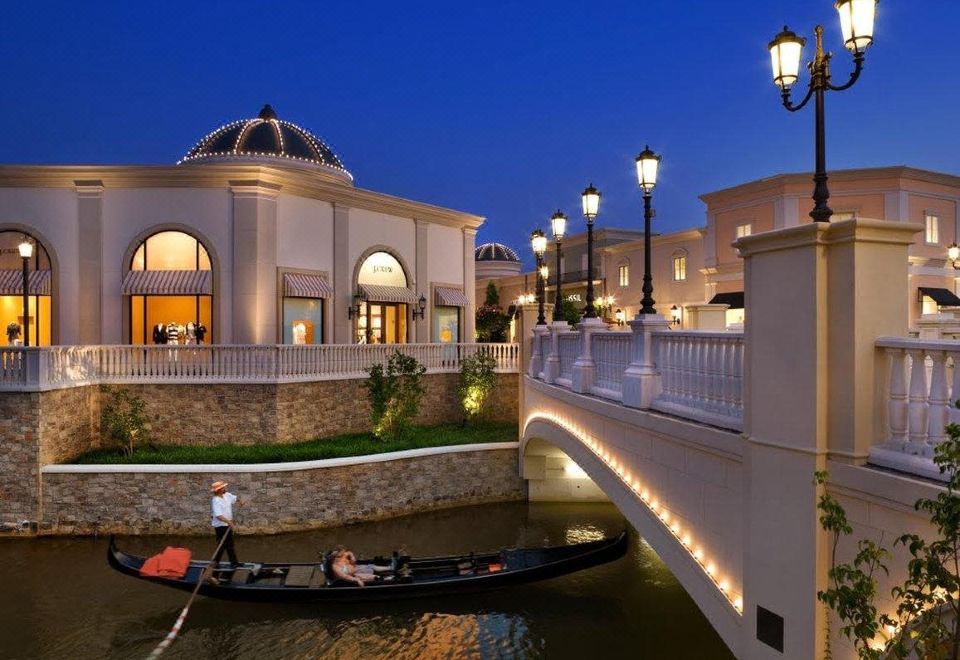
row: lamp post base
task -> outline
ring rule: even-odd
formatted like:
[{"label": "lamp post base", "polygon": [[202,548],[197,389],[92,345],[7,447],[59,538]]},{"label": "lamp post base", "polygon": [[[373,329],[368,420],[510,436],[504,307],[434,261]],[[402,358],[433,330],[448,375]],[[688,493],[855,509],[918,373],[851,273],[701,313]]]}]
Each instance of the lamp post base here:
[{"label": "lamp post base", "polygon": [[625,406],[647,410],[659,394],[661,389],[660,374],[654,360],[653,349],[653,333],[659,331],[669,331],[670,322],[662,316],[655,314],[643,314],[628,322],[633,334],[631,345],[631,362],[624,373],[622,383],[622,401]]}]

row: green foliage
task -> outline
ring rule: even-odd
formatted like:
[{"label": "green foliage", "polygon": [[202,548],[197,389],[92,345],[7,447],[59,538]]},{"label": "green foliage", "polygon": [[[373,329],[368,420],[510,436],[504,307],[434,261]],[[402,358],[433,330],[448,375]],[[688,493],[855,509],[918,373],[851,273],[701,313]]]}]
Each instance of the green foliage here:
[{"label": "green foliage", "polygon": [[876,574],[882,571],[886,574],[890,553],[879,544],[869,540],[860,540],[852,563],[836,563],[836,551],[841,537],[853,533],[843,508],[825,489],[826,473],[817,471],[814,482],[822,489],[818,503],[821,527],[833,535],[833,555],[829,574],[830,588],[819,593],[817,597],[835,612],[842,623],[841,632],[853,641],[861,659],[898,658],[960,658],[960,516],[960,426],[951,423],[946,428],[948,438],[936,447],[933,461],[949,479],[946,489],[934,499],[922,498],[915,503],[915,510],[927,513],[936,532],[936,540],[928,541],[915,534],[903,534],[894,543],[904,546],[910,554],[904,582],[892,589],[891,596],[896,605],[895,616],[878,613]]},{"label": "green foliage", "polygon": [[487,410],[489,399],[496,385],[496,359],[487,352],[479,352],[474,355],[464,358],[461,363],[460,382],[458,392],[467,420],[472,420],[482,418]]},{"label": "green foliage", "polygon": [[123,454],[127,456],[133,455],[137,442],[149,442],[149,436],[148,419],[145,412],[145,403],[141,398],[124,388],[113,390],[110,400],[101,410],[101,430],[109,438],[118,444]]},{"label": "green foliage", "polygon": [[379,438],[400,441],[406,436],[418,412],[424,392],[423,378],[426,368],[414,358],[395,351],[389,358],[387,364],[377,363],[368,370],[369,378],[364,383],[371,406],[371,421],[374,435]]},{"label": "green foliage", "polygon": [[402,441],[379,440],[370,433],[357,433],[286,444],[224,444],[191,446],[187,445],[152,445],[136,447],[132,455],[122,454],[110,449],[91,450],[72,461],[81,464],[247,464],[303,461],[366,455],[420,448],[492,442],[508,442],[517,440],[517,422],[483,422],[464,427],[458,423],[429,427],[415,426]]},{"label": "green foliage", "polygon": [[583,314],[583,310],[579,303],[577,303],[565,297],[562,302],[561,312],[564,320],[566,320],[569,324],[574,325],[580,322]]},{"label": "green foliage", "polygon": [[490,281],[487,286],[485,300],[483,304],[477,307],[475,315],[475,325],[478,342],[506,342],[511,319],[510,315],[504,312],[500,307],[498,290],[494,282]]}]

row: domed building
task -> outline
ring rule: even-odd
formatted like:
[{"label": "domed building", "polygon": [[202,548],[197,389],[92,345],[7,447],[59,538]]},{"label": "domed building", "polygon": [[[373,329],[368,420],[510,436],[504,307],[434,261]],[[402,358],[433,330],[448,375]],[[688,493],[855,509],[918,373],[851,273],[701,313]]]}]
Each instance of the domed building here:
[{"label": "domed building", "polygon": [[[11,342],[21,340],[12,329],[27,326],[29,345],[195,343],[256,344],[385,343],[473,341],[475,235],[482,217],[361,189],[330,144],[311,131],[281,117],[268,104],[254,117],[228,122],[205,134],[174,166],[0,165],[0,318]],[[28,312],[23,315],[23,281],[18,246],[26,241],[32,248],[28,266]]]},{"label": "domed building", "polygon": [[501,243],[489,242],[477,247],[475,253],[475,271],[477,279],[487,279],[517,275],[521,272],[522,265],[518,254],[511,248]]}]

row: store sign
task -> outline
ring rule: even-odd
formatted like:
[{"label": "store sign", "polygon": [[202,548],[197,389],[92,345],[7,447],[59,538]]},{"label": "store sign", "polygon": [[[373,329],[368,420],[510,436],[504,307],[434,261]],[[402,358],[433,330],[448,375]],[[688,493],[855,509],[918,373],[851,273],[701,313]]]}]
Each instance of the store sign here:
[{"label": "store sign", "polygon": [[385,286],[406,287],[407,281],[402,267],[395,257],[385,252],[375,252],[365,259],[360,269],[358,279],[359,284],[381,285]]},{"label": "store sign", "polygon": [[566,300],[570,302],[582,302],[583,300],[581,294],[577,293],[578,294],[570,294],[566,296]]}]

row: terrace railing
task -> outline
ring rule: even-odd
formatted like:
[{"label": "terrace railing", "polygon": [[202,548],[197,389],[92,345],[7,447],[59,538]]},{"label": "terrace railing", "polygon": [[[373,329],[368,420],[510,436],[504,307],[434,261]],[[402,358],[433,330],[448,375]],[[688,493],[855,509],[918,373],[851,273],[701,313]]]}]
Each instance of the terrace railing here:
[{"label": "terrace railing", "polygon": [[61,346],[36,348],[6,347],[0,350],[0,391],[34,391],[103,383],[131,384],[142,383],[281,383],[366,377],[370,365],[386,361],[395,350],[413,357],[426,367],[428,373],[450,373],[459,371],[464,358],[483,352],[490,355],[496,360],[496,372],[518,373],[520,357],[518,344],[455,344],[323,345],[299,346],[244,345],[140,346],[121,345]]}]

